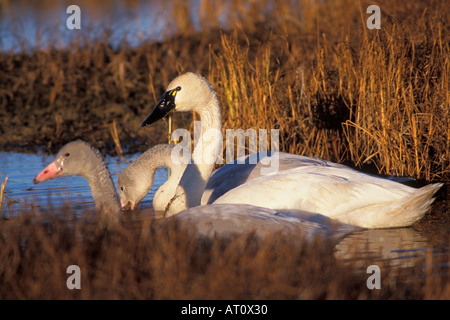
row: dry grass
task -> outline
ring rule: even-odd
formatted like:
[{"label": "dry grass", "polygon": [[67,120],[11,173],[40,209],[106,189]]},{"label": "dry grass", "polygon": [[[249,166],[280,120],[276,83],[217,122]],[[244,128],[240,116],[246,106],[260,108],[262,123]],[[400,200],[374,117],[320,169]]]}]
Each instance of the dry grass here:
[{"label": "dry grass", "polygon": [[[12,219],[2,224],[0,240],[0,299],[7,299],[409,299],[449,299],[450,289],[444,274],[437,281],[431,272],[405,268],[398,273],[383,272],[382,290],[369,290],[366,286],[367,275],[365,270],[349,269],[335,259],[328,242],[318,239],[301,247],[293,245],[289,239],[273,236],[261,242],[248,233],[232,239],[216,239],[207,241],[194,237],[185,228],[172,224],[162,226],[148,217],[138,216],[127,216],[121,225],[112,230],[105,230],[91,213],[75,215],[69,205],[64,213],[31,211],[22,213],[20,220]],[[69,276],[65,271],[69,265],[79,265],[81,273],[81,290],[69,290],[65,284]],[[380,269],[388,271],[388,261]],[[446,255],[441,263],[449,263]],[[439,262],[434,260],[432,264],[438,266]],[[368,260],[365,265],[373,264]],[[434,275],[440,270],[433,270]]]},{"label": "dry grass", "polygon": [[320,33],[312,59],[305,58],[304,53],[307,48],[296,48],[298,37],[290,34],[273,34],[256,47],[244,36],[239,44],[237,32],[231,36],[221,35],[222,50],[213,54],[213,64],[210,74],[219,89],[222,105],[228,106],[224,111],[224,126],[228,128],[279,128],[283,139],[281,148],[286,151],[341,161],[348,160],[359,166],[368,162],[376,165],[379,172],[429,179],[441,179],[449,175],[450,139],[450,98],[449,94],[450,48],[445,17],[449,10],[443,10],[441,15],[434,11],[415,21],[412,17],[404,23],[385,22],[379,31],[365,31],[350,41],[350,33],[329,39],[329,33]]}]

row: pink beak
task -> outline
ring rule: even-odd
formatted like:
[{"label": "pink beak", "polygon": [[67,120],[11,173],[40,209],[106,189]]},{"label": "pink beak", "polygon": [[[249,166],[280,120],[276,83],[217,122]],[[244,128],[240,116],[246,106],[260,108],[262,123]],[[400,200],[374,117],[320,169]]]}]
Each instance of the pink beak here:
[{"label": "pink beak", "polygon": [[122,199],[120,199],[120,201],[122,209],[127,210],[128,210],[129,207],[132,210],[134,210],[135,206],[134,204],[130,202],[126,202]]},{"label": "pink beak", "polygon": [[62,170],[56,166],[56,162],[54,161],[51,163],[45,168],[33,179],[33,183],[37,184],[37,183],[49,180],[59,176],[62,175]]}]

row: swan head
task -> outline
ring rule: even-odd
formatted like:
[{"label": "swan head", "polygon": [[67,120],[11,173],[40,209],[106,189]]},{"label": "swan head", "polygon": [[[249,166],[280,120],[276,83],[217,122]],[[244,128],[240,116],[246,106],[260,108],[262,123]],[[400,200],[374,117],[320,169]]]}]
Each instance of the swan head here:
[{"label": "swan head", "polygon": [[37,175],[33,180],[35,184],[55,178],[62,175],[78,175],[86,177],[92,165],[89,159],[94,156],[97,157],[101,157],[98,151],[86,142],[79,140],[68,143],[63,146],[58,153],[54,161],[52,162]]},{"label": "swan head", "polygon": [[147,178],[151,180],[143,179],[142,174],[139,175],[139,173],[133,174],[132,170],[130,170],[130,166],[124,169],[120,174],[118,180],[118,189],[120,200],[121,205],[123,209],[129,209],[134,210],[142,199],[146,196],[150,188],[153,184],[153,175],[149,175]]},{"label": "swan head", "polygon": [[151,124],[168,115],[172,112],[178,112],[195,111],[208,106],[211,100],[216,98],[215,93],[207,79],[198,74],[188,72],[177,77],[170,83],[162,97],[152,112],[144,121],[141,126],[143,127]]}]

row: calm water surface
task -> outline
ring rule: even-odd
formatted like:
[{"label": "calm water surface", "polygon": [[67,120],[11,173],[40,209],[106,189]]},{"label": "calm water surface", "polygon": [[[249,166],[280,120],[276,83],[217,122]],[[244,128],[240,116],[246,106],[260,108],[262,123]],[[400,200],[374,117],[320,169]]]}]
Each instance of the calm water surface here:
[{"label": "calm water surface", "polygon": [[[8,206],[5,202],[1,213],[11,215],[17,214],[22,206],[36,205],[45,210],[45,208],[57,208],[62,206],[66,203],[76,204],[75,208],[81,209],[95,207],[87,180],[78,176],[62,176],[55,179],[35,184],[31,180],[54,159],[54,155],[34,154],[30,154],[11,152],[0,152],[0,181],[4,181],[7,176],[8,178],[6,186],[5,195],[16,202]],[[123,157],[120,160],[116,157],[107,156],[105,160],[116,187],[119,174],[128,164],[139,156],[139,154]],[[148,195],[141,203],[140,207],[151,207],[154,193],[167,179],[167,170],[164,168],[160,168],[156,171],[154,185]]]}]

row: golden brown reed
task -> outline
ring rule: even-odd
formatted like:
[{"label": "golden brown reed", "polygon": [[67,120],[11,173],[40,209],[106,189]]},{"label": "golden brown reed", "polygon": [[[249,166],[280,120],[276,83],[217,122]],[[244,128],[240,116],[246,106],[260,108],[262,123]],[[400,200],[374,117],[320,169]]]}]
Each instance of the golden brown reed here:
[{"label": "golden brown reed", "polygon": [[[309,43],[305,35],[305,47],[299,47],[300,36],[274,29],[268,38],[257,46],[251,44],[247,36],[239,36],[237,31],[231,36],[221,35],[222,50],[213,54],[212,79],[217,84],[224,111],[224,123],[226,128],[279,128],[282,139],[282,150],[340,161],[349,160],[358,166],[368,162],[376,165],[379,172],[429,179],[448,178],[450,150],[450,101],[449,97],[450,49],[445,17],[448,11],[430,13],[424,9],[421,19],[415,20],[414,15],[421,12],[413,11],[406,23],[390,22],[386,17],[380,31],[365,30],[364,26],[356,26],[361,32],[356,36],[349,32],[338,36],[329,31],[318,34],[312,58],[304,54]],[[240,43],[238,38],[243,39],[244,44]]]}]

